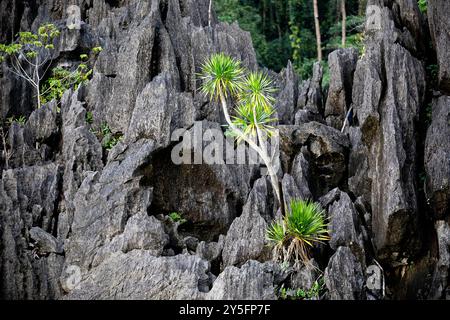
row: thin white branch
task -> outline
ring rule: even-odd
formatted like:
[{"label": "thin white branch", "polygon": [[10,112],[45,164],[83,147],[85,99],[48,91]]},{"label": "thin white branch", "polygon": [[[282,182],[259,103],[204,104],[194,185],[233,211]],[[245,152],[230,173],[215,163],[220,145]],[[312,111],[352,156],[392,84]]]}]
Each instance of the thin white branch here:
[{"label": "thin white branch", "polygon": [[343,126],[341,130],[342,134],[343,133],[348,122],[348,119],[352,110],[353,110],[353,107],[351,107],[348,111],[345,117]]}]

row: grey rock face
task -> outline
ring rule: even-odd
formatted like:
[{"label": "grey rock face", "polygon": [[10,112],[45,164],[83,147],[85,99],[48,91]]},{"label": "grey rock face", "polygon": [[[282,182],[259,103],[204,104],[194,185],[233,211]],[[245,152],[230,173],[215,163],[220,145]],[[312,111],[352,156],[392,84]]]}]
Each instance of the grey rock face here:
[{"label": "grey rock face", "polygon": [[[100,299],[104,300],[117,299],[161,299],[201,299],[204,295],[200,290],[206,290],[205,285],[200,285],[205,282],[206,286],[210,283],[208,273],[209,263],[195,256],[188,255],[173,257],[155,257],[150,252],[143,250],[134,250],[127,253],[119,252],[112,254],[109,258],[86,274],[82,274],[82,279],[64,299],[76,300],[81,299]],[[62,282],[68,279],[61,279]]]},{"label": "grey rock face", "polygon": [[9,152],[10,152],[8,164],[10,168],[17,168],[23,166],[30,166],[34,164],[42,162],[42,156],[38,149],[36,149],[33,137],[29,133],[24,127],[17,123],[13,123],[10,128],[8,133],[7,142],[10,147]]},{"label": "grey rock face", "polygon": [[305,200],[312,199],[312,195],[309,186],[309,182],[310,177],[309,172],[309,163],[305,158],[302,152],[299,152],[294,158],[292,166],[291,173],[298,188],[300,192],[300,197]]},{"label": "grey rock face", "polygon": [[39,254],[57,253],[59,254],[63,253],[63,247],[62,243],[55,238],[55,237],[38,227],[34,227],[30,229],[30,238],[34,240],[36,244]]},{"label": "grey rock face", "polygon": [[429,298],[433,299],[437,299],[446,298],[446,289],[448,294],[448,280],[450,265],[450,228],[447,222],[440,220],[442,221],[437,221],[435,225],[437,234],[438,242],[439,259],[437,262],[433,276],[432,286]]},{"label": "grey rock face", "polygon": [[272,265],[267,263],[263,264],[252,260],[250,260],[240,268],[229,266],[220,274],[214,282],[211,290],[206,295],[206,299],[211,300],[274,300],[275,298],[273,282],[274,278]]},{"label": "grey rock face", "polygon": [[275,106],[276,111],[277,109],[279,122],[282,124],[292,124],[294,115],[294,109],[295,111],[297,106],[298,92],[298,77],[295,72],[291,62],[289,62],[286,69],[283,69],[280,75],[282,79],[280,86],[281,88],[277,98],[277,102]]},{"label": "grey rock face", "polygon": [[311,289],[314,283],[319,277],[318,271],[319,267],[315,260],[313,258],[310,262],[310,265],[303,266],[301,269],[292,273],[290,280],[292,288],[297,289],[302,289],[306,291]]},{"label": "grey rock face", "polygon": [[335,300],[358,300],[364,297],[363,289],[365,284],[364,274],[360,264],[352,253],[348,247],[339,247],[336,252],[331,258],[324,274],[325,283],[329,291],[330,299]]},{"label": "grey rock face", "polygon": [[74,208],[73,221],[70,227],[72,231],[71,235],[66,241],[66,263],[78,265],[84,272],[94,261],[97,266],[104,257],[104,253],[97,255],[97,250],[108,245],[113,238],[124,232],[128,220],[133,216],[141,212],[146,212],[151,202],[152,188],[140,186],[141,177],[136,169],[147,162],[153,148],[153,142],[142,140],[137,143],[129,146],[116,160],[111,162],[103,169],[102,173],[96,172],[89,172],[76,193],[73,200]]},{"label": "grey rock face", "polygon": [[439,69],[439,84],[442,91],[450,96],[450,35],[448,31],[450,27],[450,19],[449,15],[450,9],[450,2],[443,0],[434,0],[429,2],[427,13],[429,21],[431,35],[437,54]]},{"label": "grey rock face", "polygon": [[328,97],[326,101],[324,114],[327,124],[339,130],[341,130],[343,123],[351,102],[353,78],[353,74],[355,70],[358,57],[358,53],[356,49],[353,48],[349,49],[339,49],[329,54],[328,58],[328,62],[330,70],[330,85],[328,91]]},{"label": "grey rock face", "polygon": [[[256,166],[242,165],[209,164],[200,157],[199,164],[185,164],[175,165],[171,159],[171,149],[165,149],[157,153],[151,164],[152,175],[154,179],[154,196],[152,204],[153,214],[179,212],[190,222],[193,229],[203,229],[205,234],[197,235],[201,240],[212,240],[220,234],[225,234],[235,217],[239,214],[238,210],[245,202],[250,189],[250,182],[256,171]],[[217,141],[223,141],[224,138],[219,124],[206,121],[201,122],[202,131],[193,127],[189,132],[193,138],[197,129],[203,135],[209,128],[218,133]],[[193,163],[202,153],[197,151],[194,145],[191,145],[192,151],[198,153],[191,158]],[[211,143],[204,141],[203,150]]]},{"label": "grey rock face", "polygon": [[347,136],[335,129],[317,122],[309,122],[300,126],[296,132],[295,139],[296,143],[302,145],[306,145],[310,158],[310,175],[316,178],[310,183],[310,187],[313,193],[319,195],[323,195],[341,183],[346,169],[346,160],[348,151],[349,143]]},{"label": "grey rock face", "polygon": [[[209,22],[209,0],[83,1],[79,29],[66,29],[67,8],[74,1],[60,0],[22,7],[21,1],[0,1],[0,42],[5,42],[18,25],[26,31],[48,20],[63,28],[54,63],[74,65],[71,57],[100,44],[103,49],[94,62],[92,80],[75,92],[68,90],[58,105],[55,100],[35,111],[32,89],[3,70],[1,79],[0,110],[2,117],[26,115],[29,121],[23,126],[16,124],[9,129],[8,141],[13,151],[8,170],[3,170],[0,186],[0,298],[45,299],[275,299],[275,289],[283,284],[308,290],[317,278],[315,271],[305,267],[292,273],[281,271],[279,265],[269,262],[270,255],[265,246],[265,229],[279,211],[270,185],[257,166],[237,165],[175,165],[170,158],[175,143],[169,139],[175,129],[186,128],[192,133],[194,121],[201,121],[205,129],[223,129],[224,120],[219,106],[198,93],[200,65],[214,52],[224,52],[243,61],[243,65],[252,70],[259,69],[250,36],[235,24],[219,23],[214,12]],[[287,198],[319,199],[331,218],[331,249],[335,250],[324,275],[331,299],[364,299],[364,255],[391,263],[390,256],[417,252],[417,175],[416,124],[425,86],[422,42],[427,38],[415,0],[373,1],[381,10],[381,28],[366,30],[366,52],[355,68],[356,52],[345,48],[330,55],[331,81],[326,104],[321,85],[323,71],[319,64],[314,65],[313,78],[300,82],[290,63],[281,75],[272,75],[280,89],[276,104],[281,125],[280,161],[282,165],[278,173]],[[439,257],[430,256],[431,271],[435,266],[429,298],[443,298],[448,286],[448,160],[448,99],[442,96],[434,102],[433,120],[427,136],[425,155],[428,194],[437,218],[443,220],[436,224]],[[431,29],[438,55],[440,90],[448,94],[448,35],[447,2],[429,1]],[[114,133],[123,134],[123,140],[110,150],[103,149],[95,132],[106,122]],[[352,126],[342,135],[339,131],[345,112],[352,105],[354,109]],[[376,246],[375,258],[366,246],[370,241],[364,225],[369,227]],[[173,223],[166,214],[177,211],[188,221]],[[320,262],[326,264],[327,253],[322,245],[315,254]],[[86,111],[92,112],[93,124],[86,123]],[[414,278],[408,270],[401,284]],[[424,250],[430,243],[422,242]]]},{"label": "grey rock face", "polygon": [[298,92],[297,110],[295,116],[295,124],[300,124],[305,123],[311,121],[323,121],[323,95],[321,85],[323,75],[323,71],[321,65],[316,62],[313,68],[313,77],[303,82],[300,86]]},{"label": "grey rock face", "polygon": [[364,263],[365,260],[364,245],[361,233],[361,227],[358,214],[348,194],[344,192],[340,192],[338,200],[332,203],[328,209],[330,220],[329,228],[331,238],[329,242],[331,248],[335,250],[340,246],[345,246],[351,248],[354,255],[358,258],[360,262]]},{"label": "grey rock face", "polygon": [[256,181],[247,201],[243,209],[242,215],[236,218],[231,225],[225,239],[222,257],[224,267],[235,265],[239,266],[250,260],[260,260],[264,259],[264,255],[268,256],[265,235],[267,224],[264,218],[270,219],[271,215],[271,210],[265,202],[269,195],[267,186],[267,182],[265,178],[261,178]]},{"label": "grey rock face", "polygon": [[361,129],[358,127],[348,127],[348,133],[351,147],[350,148],[348,171],[348,185],[349,189],[355,196],[359,196],[365,204],[366,203],[370,208],[371,198],[371,190],[372,180],[369,174],[369,161],[368,157],[369,151],[367,146],[363,142]]},{"label": "grey rock face", "polygon": [[[371,199],[372,217],[372,224],[376,249],[379,256],[385,256],[390,252],[397,250],[403,240],[412,236],[417,227],[417,203],[415,171],[417,167],[416,160],[415,120],[423,100],[425,83],[423,64],[413,56],[408,49],[396,42],[401,32],[395,27],[390,10],[382,6],[380,14],[380,28],[369,32],[365,56],[359,61],[354,75],[353,100],[357,119],[362,131],[362,141],[368,149],[367,160],[368,167],[367,175],[371,180],[371,192],[366,197]],[[410,241],[408,251],[417,250],[417,243]]]},{"label": "grey rock face", "polygon": [[[0,244],[2,248],[0,256],[0,264],[2,268],[2,278],[0,290],[0,297],[4,299],[27,299],[33,297],[37,299],[53,299],[58,297],[60,293],[59,285],[57,279],[64,260],[63,256],[58,256],[52,252],[61,252],[60,245],[50,233],[55,233],[57,214],[56,206],[60,191],[61,173],[59,165],[49,164],[44,166],[36,166],[11,170],[3,171],[0,187]],[[33,237],[39,246],[37,253],[43,256],[35,256],[30,245]],[[32,229],[33,226],[39,226],[39,229]]]},{"label": "grey rock face", "polygon": [[425,144],[425,169],[427,174],[426,189],[426,195],[434,210],[435,215],[438,219],[442,219],[449,213],[450,205],[450,114],[450,97],[446,96],[442,96],[433,101],[432,121],[427,133]]},{"label": "grey rock face", "polygon": [[74,208],[73,200],[76,192],[84,179],[85,172],[101,170],[103,168],[102,153],[102,146],[94,134],[89,130],[85,119],[86,115],[86,110],[78,99],[78,92],[67,91],[62,100],[62,115],[63,121],[62,144],[62,151],[65,162],[63,185],[65,203],[65,209],[60,215],[60,219],[58,225],[58,234],[59,238],[64,239],[67,237],[73,220]]},{"label": "grey rock face", "polygon": [[224,244],[224,236],[220,236],[218,242],[209,242],[201,241],[197,246],[196,251],[196,255],[203,259],[211,262],[217,259],[221,256]]},{"label": "grey rock face", "polygon": [[29,135],[35,139],[35,141],[42,143],[44,142],[53,136],[59,133],[58,119],[57,110],[57,105],[56,101],[51,101],[51,102],[32,112],[30,116],[25,125],[25,129],[29,131]]},{"label": "grey rock face", "polygon": [[304,199],[303,196],[300,191],[292,176],[288,174],[285,174],[281,182],[283,193],[284,202],[285,202],[287,211],[288,213],[291,209],[291,201],[300,199]]},{"label": "grey rock face", "polygon": [[144,137],[156,141],[157,146],[166,147],[170,141],[170,135],[173,130],[180,128],[186,128],[193,124],[195,117],[195,111],[191,95],[177,93],[174,89],[174,84],[169,73],[162,73],[153,79],[152,82],[148,83],[141,93],[137,97],[136,104],[130,121],[130,125],[124,140],[132,142]]}]

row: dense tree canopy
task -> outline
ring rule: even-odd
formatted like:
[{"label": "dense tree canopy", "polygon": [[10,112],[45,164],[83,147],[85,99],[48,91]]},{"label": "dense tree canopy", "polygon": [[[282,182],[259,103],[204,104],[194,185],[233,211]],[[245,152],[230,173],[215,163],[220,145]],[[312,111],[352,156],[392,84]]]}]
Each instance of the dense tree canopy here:
[{"label": "dense tree canopy", "polygon": [[[316,36],[314,23],[313,0],[215,0],[215,7],[221,21],[232,22],[237,21],[241,27],[251,33],[258,58],[260,64],[276,71],[280,70],[286,66],[288,60],[292,61],[299,74],[305,77],[310,75],[313,62],[317,60]],[[345,23],[346,37],[345,46],[361,47],[363,16],[366,0],[317,0],[322,42],[321,45],[325,62],[328,53],[337,48],[342,46],[342,5],[341,1],[345,1],[346,25]]]}]

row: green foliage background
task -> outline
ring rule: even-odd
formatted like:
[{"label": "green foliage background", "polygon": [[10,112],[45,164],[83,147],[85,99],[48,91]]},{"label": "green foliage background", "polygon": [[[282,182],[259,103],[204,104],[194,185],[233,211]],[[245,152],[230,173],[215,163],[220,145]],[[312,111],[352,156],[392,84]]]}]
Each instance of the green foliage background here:
[{"label": "green foliage background", "polygon": [[[312,66],[317,57],[312,0],[214,0],[214,5],[220,21],[231,23],[237,21],[241,28],[251,33],[258,60],[261,65],[278,72],[287,65],[288,60],[292,61],[298,73],[304,78],[310,77],[312,70]],[[325,62],[327,54],[341,45],[341,23],[340,0],[318,0],[324,58]],[[347,45],[362,49],[362,26],[364,22],[363,14],[365,10],[366,0],[346,0],[347,22]]]}]

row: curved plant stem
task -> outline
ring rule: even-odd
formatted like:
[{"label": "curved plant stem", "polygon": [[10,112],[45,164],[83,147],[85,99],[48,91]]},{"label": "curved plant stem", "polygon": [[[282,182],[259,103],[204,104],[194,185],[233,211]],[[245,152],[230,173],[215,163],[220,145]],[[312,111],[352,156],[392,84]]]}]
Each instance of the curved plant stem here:
[{"label": "curved plant stem", "polygon": [[[280,193],[279,186],[278,178],[274,170],[271,162],[268,156],[266,151],[259,147],[253,140],[248,138],[245,134],[232,123],[227,107],[227,103],[225,98],[221,92],[220,97],[221,104],[226,121],[232,130],[243,140],[248,143],[250,147],[254,149],[261,157],[265,164],[268,170],[271,181],[272,186],[276,195],[278,201],[281,206],[282,202]],[[258,131],[258,127],[256,125],[257,129]]]}]

